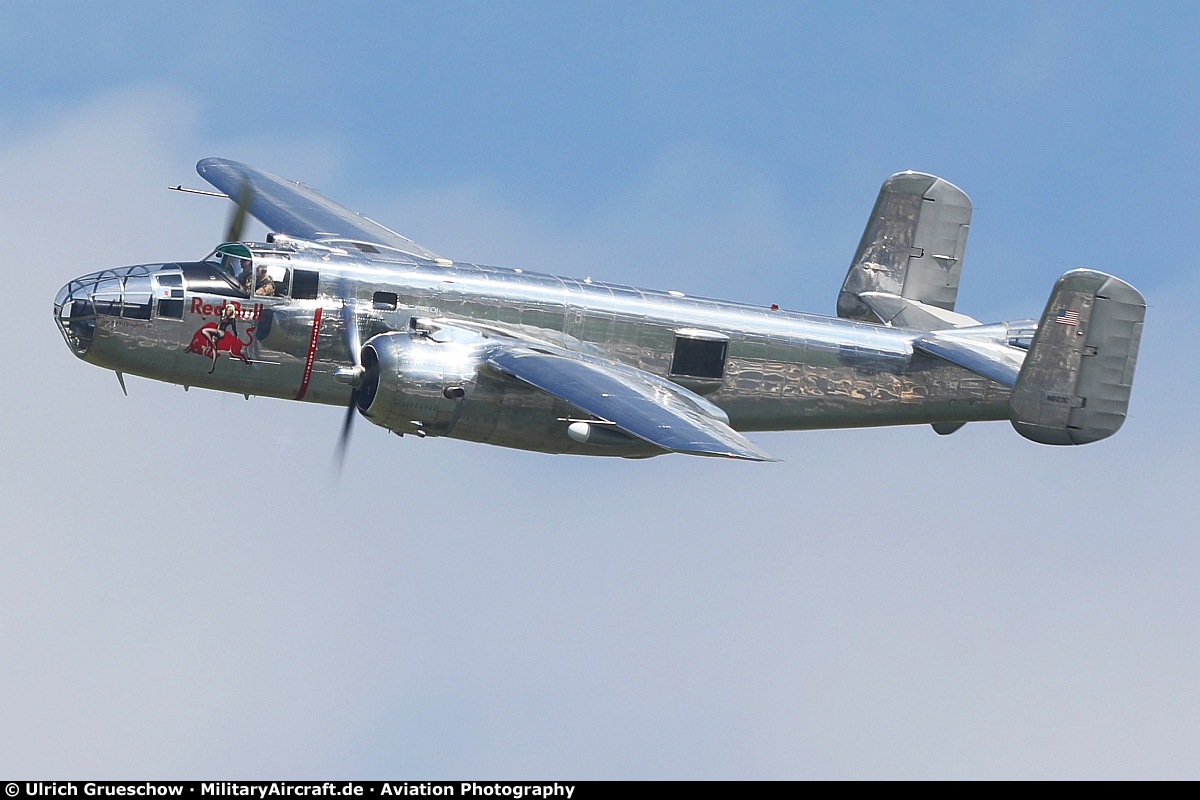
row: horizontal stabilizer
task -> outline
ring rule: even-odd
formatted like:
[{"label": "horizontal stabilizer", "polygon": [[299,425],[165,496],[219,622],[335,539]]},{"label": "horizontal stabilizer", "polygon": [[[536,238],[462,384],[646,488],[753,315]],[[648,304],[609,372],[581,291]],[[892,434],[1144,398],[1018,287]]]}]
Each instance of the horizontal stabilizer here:
[{"label": "horizontal stabilizer", "polygon": [[[1015,386],[1026,352],[1021,349],[993,339],[963,335],[963,331],[938,331],[924,336],[912,343],[915,349],[944,359],[1007,386]],[[981,326],[982,329],[991,329],[996,326]]]},{"label": "horizontal stabilizer", "polygon": [[1057,282],[1040,321],[1011,398],[1011,422],[1023,437],[1045,444],[1070,445],[1084,444],[1109,437],[1123,425],[1127,410],[1145,313],[1145,299],[1134,287],[1119,279],[1096,271],[1079,269],[1064,274]]},{"label": "horizontal stabilizer", "polygon": [[865,292],[859,295],[859,299],[869,307],[877,319],[885,325],[931,331],[980,325],[979,321],[966,315],[922,303],[918,301],[883,292]]}]

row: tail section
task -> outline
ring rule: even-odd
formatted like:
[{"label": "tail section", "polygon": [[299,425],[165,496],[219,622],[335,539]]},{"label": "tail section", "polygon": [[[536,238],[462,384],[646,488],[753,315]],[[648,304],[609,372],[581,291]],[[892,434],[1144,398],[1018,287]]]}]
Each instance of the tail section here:
[{"label": "tail section", "polygon": [[1145,313],[1145,299],[1134,287],[1119,279],[1096,271],[1079,269],[1066,273],[1056,283],[1019,374],[1011,398],[1011,424],[1025,438],[1045,444],[1079,445],[1109,437],[1121,427],[1126,415]]},{"label": "tail section", "polygon": [[956,300],[972,209],[971,201],[961,189],[936,176],[911,171],[894,174],[884,182],[838,298],[837,309],[838,317],[934,330],[976,324],[974,320],[953,313]]}]

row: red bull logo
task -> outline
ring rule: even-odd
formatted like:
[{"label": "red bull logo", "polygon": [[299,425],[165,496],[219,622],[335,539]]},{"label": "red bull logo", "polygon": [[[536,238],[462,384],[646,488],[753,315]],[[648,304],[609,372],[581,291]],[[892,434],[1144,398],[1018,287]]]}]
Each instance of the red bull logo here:
[{"label": "red bull logo", "polygon": [[215,362],[220,353],[228,353],[230,357],[248,364],[251,362],[243,351],[253,342],[253,334],[256,328],[247,328],[247,339],[243,341],[230,330],[220,331],[217,323],[210,322],[204,324],[193,336],[191,342],[186,351],[211,358]]},{"label": "red bull logo", "polygon": [[246,308],[239,302],[235,300],[230,300],[217,304],[206,302],[202,297],[192,297],[190,307],[190,313],[205,316],[223,316],[227,308],[232,308],[234,317],[243,320],[260,320],[264,307],[263,303],[256,303]]},{"label": "red bull logo", "polygon": [[253,320],[261,317],[263,305],[258,303],[248,309],[235,301],[227,301],[219,305],[204,302],[202,298],[192,298],[191,311],[205,316],[216,313],[218,322],[205,322],[194,334],[185,351],[211,359],[210,375],[214,370],[222,353],[247,365],[252,362],[245,351],[252,345],[257,327],[246,328],[246,339],[242,338],[238,330],[238,320]]}]

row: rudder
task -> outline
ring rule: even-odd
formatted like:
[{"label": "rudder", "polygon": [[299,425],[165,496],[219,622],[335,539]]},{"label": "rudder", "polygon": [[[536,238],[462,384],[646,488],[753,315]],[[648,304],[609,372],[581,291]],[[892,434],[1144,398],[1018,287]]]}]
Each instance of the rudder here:
[{"label": "rudder", "polygon": [[1045,444],[1064,445],[1085,444],[1112,436],[1123,424],[1127,410],[1145,313],[1145,301],[1141,293],[1125,281],[1094,270],[1079,269],[1063,274],[1054,287],[1013,390],[1010,405],[1012,426],[1025,438]]},{"label": "rudder", "polygon": [[862,298],[863,294],[888,295],[949,312],[954,311],[972,210],[970,199],[960,188],[934,175],[909,171],[890,176],[882,186],[838,298],[837,311],[839,317],[872,322],[892,322],[881,317],[878,305]]}]

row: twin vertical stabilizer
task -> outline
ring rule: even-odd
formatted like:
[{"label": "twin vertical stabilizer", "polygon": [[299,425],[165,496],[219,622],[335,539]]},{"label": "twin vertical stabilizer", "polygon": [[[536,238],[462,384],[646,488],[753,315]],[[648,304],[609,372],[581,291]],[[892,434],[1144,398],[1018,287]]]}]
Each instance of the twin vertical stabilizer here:
[{"label": "twin vertical stabilizer", "polygon": [[892,175],[882,186],[836,303],[839,317],[931,332],[913,342],[915,349],[950,361],[1012,388],[1010,419],[1015,429],[1025,438],[1045,444],[1078,445],[1106,438],[1119,430],[1126,416],[1145,312],[1145,299],[1133,286],[1113,276],[1081,268],[1064,274],[1056,284],[1027,353],[1023,353],[1011,342],[991,343],[977,333],[989,328],[954,310],[972,211],[970,199],[958,187],[930,174],[908,171]]},{"label": "twin vertical stabilizer", "polygon": [[1013,390],[1011,401],[1011,422],[1023,437],[1045,444],[1078,445],[1109,437],[1121,427],[1126,416],[1146,308],[1143,296],[1129,284],[1117,278],[1093,270],[1079,269],[1066,273],[1057,282],[1043,314]]},{"label": "twin vertical stabilizer", "polygon": [[910,171],[893,174],[883,184],[837,301],[838,317],[933,330],[977,324],[972,319],[953,314],[972,211],[971,201],[961,189],[942,179],[928,174]]}]

